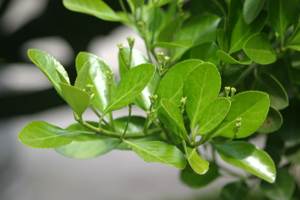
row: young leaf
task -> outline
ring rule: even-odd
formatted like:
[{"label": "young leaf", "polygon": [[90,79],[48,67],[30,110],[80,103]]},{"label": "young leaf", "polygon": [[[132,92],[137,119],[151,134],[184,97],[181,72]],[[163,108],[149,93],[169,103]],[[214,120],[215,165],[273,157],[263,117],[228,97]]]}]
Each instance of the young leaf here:
[{"label": "young leaf", "polygon": [[233,141],[223,144],[214,144],[221,157],[225,161],[229,163],[234,166],[241,168],[246,171],[270,183],[274,183],[276,176],[276,168],[271,158],[265,151],[257,149],[255,146],[249,143],[241,141]]},{"label": "young leaf", "polygon": [[[268,110],[269,110],[270,102],[268,95],[266,93],[255,91],[246,91],[248,92],[243,92],[236,95],[231,98],[231,105],[230,110],[224,120],[217,129],[213,136],[222,136],[232,138],[243,138],[248,136],[254,133],[263,123],[267,116]],[[241,123],[240,127],[236,127],[236,124],[239,119]]]},{"label": "young leaf", "polygon": [[187,159],[190,166],[193,170],[195,172],[200,175],[206,174],[209,169],[209,162],[201,157],[198,153],[196,149],[187,148]]},{"label": "young leaf", "polygon": [[169,165],[180,169],[184,169],[186,165],[186,161],[184,156],[182,152],[176,147],[172,145],[159,141],[149,141],[129,140],[125,140],[124,142],[130,146],[134,152],[138,155],[146,162],[157,162]]},{"label": "young leaf", "polygon": [[263,8],[264,4],[265,4],[265,0],[245,0],[243,7],[243,14],[244,20],[245,20],[247,24],[249,24],[254,21],[254,20],[259,14]]},{"label": "young leaf", "polygon": [[183,83],[186,78],[190,72],[196,68],[202,63],[204,63],[200,60],[192,59],[188,60],[186,60],[178,63],[171,67],[171,68],[165,75],[161,80],[158,87],[158,92],[157,90],[158,96],[162,99],[167,99],[171,100],[177,104],[179,105],[181,98],[183,95]]},{"label": "young leaf", "polygon": [[252,62],[248,57],[246,60],[242,60],[240,61],[236,59],[224,51],[222,50],[218,50],[217,53],[218,56],[224,63],[233,64],[248,65],[252,63]]},{"label": "young leaf", "polygon": [[63,96],[65,100],[76,114],[80,117],[83,113],[88,107],[90,103],[90,97],[88,93],[74,86],[69,85],[62,83],[60,84]]},{"label": "young leaf", "polygon": [[218,97],[220,98],[215,99],[212,103],[205,107],[203,111],[203,115],[199,116],[199,121],[197,122],[199,129],[198,133],[202,135],[208,134],[210,132],[218,126],[224,119],[228,113],[230,109],[231,103],[229,99],[222,97]]},{"label": "young leaf", "polygon": [[270,64],[276,61],[276,53],[272,46],[267,39],[260,34],[253,34],[255,35],[251,36],[245,44],[243,48],[243,49],[245,53],[250,59],[259,64],[265,65]]},{"label": "young leaf", "polygon": [[288,94],[287,93],[281,83],[277,80],[275,76],[267,74],[262,74],[256,79],[257,81],[257,83],[255,88],[260,90],[265,91],[270,95],[271,105],[273,107],[279,110],[286,108],[289,104]]},{"label": "young leaf", "polygon": [[66,8],[73,11],[82,13],[94,16],[101,19],[109,21],[121,21],[120,17],[103,1],[101,0],[63,0],[63,3]]},{"label": "young leaf", "polygon": [[[90,89],[94,95],[91,100],[91,104],[97,109],[102,112],[108,105],[110,100],[110,96],[115,83],[114,84],[113,74],[111,70],[107,64],[103,60],[96,56],[92,54],[85,52],[80,52],[76,58],[76,70],[78,75],[74,86],[84,89]],[[92,88],[87,88],[88,84],[92,86]]]},{"label": "young leaf", "polygon": [[270,109],[268,113],[268,115],[265,121],[262,126],[257,130],[259,131],[257,132],[266,134],[268,133],[272,133],[280,129],[283,123],[283,118],[280,112],[274,108],[272,107],[270,107]]},{"label": "young leaf", "polygon": [[153,65],[151,64],[142,64],[138,66],[131,69],[121,78],[120,82],[117,87],[113,94],[110,104],[107,107],[104,112],[107,113],[107,112],[119,109],[133,102],[137,96],[141,93],[146,86],[153,77],[155,71]]},{"label": "young leaf", "polygon": [[168,129],[172,130],[172,132],[183,139],[188,140],[189,140],[187,132],[185,128],[183,117],[181,112],[178,106],[171,101],[166,99],[162,99],[161,102],[161,108],[159,109],[159,113],[160,119]]},{"label": "young leaf", "polygon": [[195,128],[197,122],[198,122],[201,115],[204,115],[203,111],[206,106],[213,102],[218,95],[221,87],[221,78],[217,68],[213,64],[209,63],[202,63],[194,70],[190,74],[187,78],[184,84],[184,95],[187,97],[186,110],[190,120],[191,120],[191,129]]},{"label": "young leaf", "polygon": [[218,167],[213,163],[211,163],[209,169],[206,174],[200,175],[194,172],[195,171],[188,166],[180,173],[180,178],[184,184],[185,184],[190,187],[195,188],[200,188],[206,186],[218,178],[220,174],[219,175]]},{"label": "young leaf", "polygon": [[63,97],[60,85],[61,81],[63,83],[69,84],[70,83],[68,75],[63,66],[53,57],[47,53],[41,50],[35,49],[29,49],[28,52],[28,56],[33,63],[46,75],[51,82],[58,93]]},{"label": "young leaf", "polygon": [[[137,50],[133,49],[131,53],[129,48],[120,48],[119,53],[119,69],[121,78],[130,68],[133,68],[141,64],[149,63],[146,58],[142,55],[142,53]],[[155,73],[152,79],[145,88],[139,96],[137,97],[136,102],[138,106],[145,110],[149,109],[151,104],[150,98],[149,97],[154,94],[155,91],[159,82],[159,74]]]},{"label": "young leaf", "polygon": [[73,138],[72,136],[76,136],[80,133],[77,131],[69,131],[50,124],[42,121],[35,121],[28,124],[28,125],[23,128],[19,134],[19,140],[24,144],[34,148],[54,148],[68,144],[72,142]]},{"label": "young leaf", "polygon": [[268,199],[273,200],[288,200],[292,199],[293,194],[296,186],[294,178],[289,173],[286,169],[281,169],[280,171],[279,169],[278,175],[274,184],[269,184],[265,182],[262,182],[261,187],[262,190],[264,194]]}]

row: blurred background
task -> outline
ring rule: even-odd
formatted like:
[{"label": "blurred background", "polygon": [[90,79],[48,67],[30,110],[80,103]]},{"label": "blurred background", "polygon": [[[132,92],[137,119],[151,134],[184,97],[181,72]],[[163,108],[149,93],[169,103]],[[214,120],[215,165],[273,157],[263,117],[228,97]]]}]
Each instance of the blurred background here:
[{"label": "blurred background", "polygon": [[[73,59],[79,51],[90,51],[105,59],[111,66],[116,73],[117,66],[117,44],[126,42],[126,37],[131,36],[136,37],[136,48],[143,50],[143,45],[136,35],[127,28],[120,26],[116,23],[105,22],[92,17],[68,11],[63,6],[61,0],[0,0],[0,152],[0,200],[80,200],[84,199],[123,200],[152,200],[156,199],[175,200],[203,199],[203,194],[207,193],[207,189],[195,190],[190,189],[182,184],[179,179],[177,170],[160,164],[147,164],[132,153],[115,151],[99,158],[92,160],[82,161],[65,158],[51,150],[30,149],[22,145],[17,138],[18,133],[25,124],[33,120],[45,120],[63,127],[67,125],[73,121],[70,109],[66,107],[42,73],[27,60],[26,53],[27,48],[39,48],[47,51],[58,59],[66,68],[73,81],[75,73]],[[110,1],[109,4],[118,11],[118,1]],[[209,186],[210,190],[216,190],[219,181]]]}]

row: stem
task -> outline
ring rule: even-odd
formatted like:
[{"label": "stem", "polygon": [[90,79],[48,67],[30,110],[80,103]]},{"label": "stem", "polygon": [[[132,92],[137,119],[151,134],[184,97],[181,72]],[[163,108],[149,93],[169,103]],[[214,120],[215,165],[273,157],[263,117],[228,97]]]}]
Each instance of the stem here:
[{"label": "stem", "polygon": [[132,105],[130,104],[128,108],[128,115],[127,122],[122,135],[121,138],[123,139],[126,135],[127,130],[130,122],[132,110]]},{"label": "stem", "polygon": [[[97,116],[97,117],[101,119],[102,117],[102,116],[97,109],[96,109],[92,106],[91,108],[93,111]],[[109,125],[109,124],[103,117],[102,121],[107,125]]]}]

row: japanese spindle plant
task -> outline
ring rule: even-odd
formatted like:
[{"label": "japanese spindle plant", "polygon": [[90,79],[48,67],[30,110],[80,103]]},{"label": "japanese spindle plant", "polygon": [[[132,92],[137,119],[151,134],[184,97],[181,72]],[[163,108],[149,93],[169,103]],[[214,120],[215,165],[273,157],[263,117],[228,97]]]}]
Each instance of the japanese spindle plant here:
[{"label": "japanese spindle plant", "polygon": [[[180,178],[189,187],[199,188],[207,185],[222,176],[234,176],[236,181],[225,186],[220,193],[220,199],[257,199],[284,200],[299,199],[299,194],[295,173],[300,162],[300,122],[296,122],[300,111],[300,52],[300,0],[168,0],[119,0],[122,11],[114,11],[108,4],[101,0],[63,0],[64,6],[70,10],[91,15],[103,20],[122,23],[137,32],[144,41],[146,52],[146,56],[134,48],[134,40],[128,37],[126,45],[119,45],[119,82],[104,58],[85,52],[78,53],[75,62],[77,78],[72,84],[64,68],[55,58],[43,51],[36,49],[28,49],[28,57],[48,78],[57,92],[73,110],[75,123],[67,127],[60,127],[41,121],[30,122],[19,134],[20,142],[35,148],[53,148],[58,153],[71,158],[86,159],[97,157],[115,150],[131,150],[146,162],[156,162],[180,169]],[[83,113],[90,108],[98,118],[93,121],[85,121]],[[115,119],[113,112],[128,107],[128,115]],[[145,112],[143,116],[137,116],[132,113],[132,107],[137,107]],[[257,147],[252,141],[259,141],[264,144],[265,151]],[[225,163],[241,169],[248,173],[232,170]]]}]

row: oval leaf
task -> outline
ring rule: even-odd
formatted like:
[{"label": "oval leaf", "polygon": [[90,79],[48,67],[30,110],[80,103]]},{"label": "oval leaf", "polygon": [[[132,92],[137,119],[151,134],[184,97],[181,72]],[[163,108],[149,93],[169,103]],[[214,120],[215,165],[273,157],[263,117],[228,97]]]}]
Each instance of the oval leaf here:
[{"label": "oval leaf", "polygon": [[249,24],[259,15],[259,14],[263,8],[264,4],[265,4],[265,0],[245,0],[243,7],[243,13],[244,19],[248,25]]},{"label": "oval leaf", "polygon": [[19,134],[19,138],[22,143],[31,147],[36,148],[54,148],[68,144],[72,142],[73,138],[72,136],[77,136],[75,135],[81,134],[77,131],[69,131],[50,124],[42,121],[34,121],[36,122],[32,122],[23,128]]},{"label": "oval leaf", "polygon": [[209,63],[202,63],[194,70],[189,75],[184,83],[184,95],[187,97],[186,110],[190,120],[191,120],[191,129],[195,128],[196,124],[199,120],[200,116],[204,114],[203,112],[205,107],[214,101],[214,99],[218,96],[221,86],[221,78],[217,68],[213,64]]},{"label": "oval leaf", "polygon": [[110,111],[119,109],[133,102],[137,96],[141,93],[146,86],[153,77],[155,71],[153,65],[151,64],[142,64],[138,66],[131,69],[121,78],[120,82],[117,87],[113,93],[112,98],[110,103],[107,107],[104,112],[106,113]]},{"label": "oval leaf", "polygon": [[277,110],[271,107],[268,113],[268,115],[263,125],[259,128],[258,132],[261,133],[267,134],[268,133],[272,133],[280,129],[282,125],[283,121],[283,118],[280,112]]},{"label": "oval leaf", "polygon": [[209,169],[209,162],[201,157],[198,153],[196,149],[187,148],[187,159],[190,166],[194,171],[195,172],[200,175],[206,174],[206,173]]},{"label": "oval leaf", "polygon": [[[248,92],[243,92],[236,95],[231,98],[231,105],[230,110],[224,120],[218,128],[214,135],[215,136],[221,135],[222,136],[232,138],[243,138],[248,136],[254,133],[263,123],[267,116],[270,104],[269,96],[266,93],[257,91],[246,91]],[[236,128],[236,123],[240,118],[241,125],[239,129]]]},{"label": "oval leaf", "polygon": [[221,157],[225,161],[229,163],[234,166],[241,168],[246,171],[268,182],[273,183],[276,177],[276,168],[274,163],[270,156],[264,151],[258,149],[253,145],[249,143],[240,141],[233,141],[223,144],[216,144],[215,146]]},{"label": "oval leaf", "polygon": [[230,109],[231,103],[228,99],[220,97],[219,97],[206,107],[203,111],[204,114],[199,117],[199,121],[197,123],[199,128],[199,132],[198,133],[202,135],[206,134],[210,132],[218,126],[224,119],[228,113]]},{"label": "oval leaf", "polygon": [[252,63],[253,62],[249,59],[241,61],[238,60],[233,57],[224,51],[222,50],[218,50],[217,53],[218,56],[224,63],[233,64],[248,65]]},{"label": "oval leaf", "polygon": [[269,42],[267,38],[264,37],[260,34],[253,34],[255,35],[251,36],[245,44],[243,48],[243,49],[245,53],[250,59],[259,64],[265,65],[273,63],[276,61],[276,53],[272,46]]},{"label": "oval leaf", "polygon": [[63,0],[63,3],[66,8],[73,11],[82,13],[94,16],[101,19],[109,21],[120,21],[120,18],[104,1],[100,0]]},{"label": "oval leaf", "polygon": [[61,87],[63,96],[65,100],[76,114],[80,117],[83,113],[88,107],[90,103],[90,98],[88,93],[74,86],[69,85],[62,83],[60,85]]},{"label": "oval leaf", "polygon": [[157,162],[165,164],[181,169],[185,168],[186,164],[186,161],[184,156],[182,152],[175,146],[159,141],[150,141],[130,140],[125,140],[124,142],[130,146],[135,153],[141,157],[144,161],[149,162]]},{"label": "oval leaf", "polygon": [[63,66],[52,56],[45,52],[41,50],[35,49],[29,49],[28,52],[28,56],[33,63],[45,74],[53,85],[57,92],[63,97],[60,85],[61,81],[63,83],[70,84],[69,78]]}]

